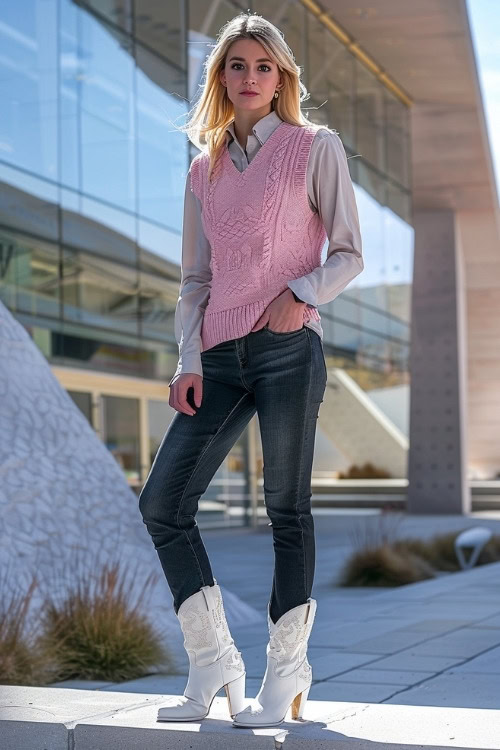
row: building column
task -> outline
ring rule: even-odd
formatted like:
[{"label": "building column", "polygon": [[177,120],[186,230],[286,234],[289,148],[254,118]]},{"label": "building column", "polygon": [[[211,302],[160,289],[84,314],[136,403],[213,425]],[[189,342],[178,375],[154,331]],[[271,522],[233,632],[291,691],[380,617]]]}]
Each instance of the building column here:
[{"label": "building column", "polygon": [[410,442],[408,472],[408,512],[416,514],[461,514],[470,511],[470,492],[467,479],[466,422],[466,328],[464,279],[462,255],[456,232],[454,212],[449,210],[436,211],[419,211],[414,214],[415,242],[412,307],[410,365],[411,381],[410,408]]}]

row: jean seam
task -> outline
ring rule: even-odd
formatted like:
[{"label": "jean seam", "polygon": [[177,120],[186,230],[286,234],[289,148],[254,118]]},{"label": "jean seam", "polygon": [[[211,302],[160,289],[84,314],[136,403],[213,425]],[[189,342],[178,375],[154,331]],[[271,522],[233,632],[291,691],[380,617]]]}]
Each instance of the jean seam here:
[{"label": "jean seam", "polygon": [[[176,519],[178,527],[180,528],[179,518],[186,492],[202,459],[213,442],[236,409],[245,397],[249,395],[245,392],[241,397],[221,423],[214,434],[207,443],[200,455],[186,483],[179,501],[179,505]],[[200,563],[188,534],[184,528],[183,530],[185,536],[192,551],[198,567],[201,581],[203,586],[206,585]]]},{"label": "jean seam", "polygon": [[[303,557],[304,577],[304,593],[307,600],[307,571],[304,538],[304,531],[301,518],[301,514],[298,511],[299,489],[301,485],[303,472],[303,459],[305,436],[305,431],[307,427],[307,420],[304,420],[304,429],[300,455],[301,457],[298,484],[296,491],[295,511],[298,516],[301,532]],[[309,377],[306,404],[309,404],[309,398],[311,386],[312,372],[312,349],[310,336],[308,328],[305,327],[309,347],[310,359]]]}]

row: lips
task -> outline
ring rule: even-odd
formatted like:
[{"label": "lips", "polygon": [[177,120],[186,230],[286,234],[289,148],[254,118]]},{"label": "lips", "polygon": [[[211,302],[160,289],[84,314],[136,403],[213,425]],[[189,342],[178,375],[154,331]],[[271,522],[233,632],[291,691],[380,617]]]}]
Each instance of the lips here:
[{"label": "lips", "polygon": [[256,92],[246,91],[240,92],[241,95],[248,96],[255,96],[259,94]]}]

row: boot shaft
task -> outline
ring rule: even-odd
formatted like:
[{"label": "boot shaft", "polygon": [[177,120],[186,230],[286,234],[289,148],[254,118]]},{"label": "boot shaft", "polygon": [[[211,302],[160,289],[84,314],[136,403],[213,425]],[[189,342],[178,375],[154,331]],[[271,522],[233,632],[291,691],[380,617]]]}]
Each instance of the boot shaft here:
[{"label": "boot shaft", "polygon": [[227,652],[234,644],[226,619],[220,588],[216,582],[213,586],[205,586],[186,599],[180,606],[177,614],[184,637],[184,646],[190,661],[197,666],[202,666],[213,663]]},{"label": "boot shaft", "polygon": [[316,613],[316,599],[309,598],[307,602],[288,611],[274,624],[271,620],[268,607],[268,623],[270,636],[266,651],[276,662],[276,673],[283,677],[293,672],[306,658],[308,642]]}]

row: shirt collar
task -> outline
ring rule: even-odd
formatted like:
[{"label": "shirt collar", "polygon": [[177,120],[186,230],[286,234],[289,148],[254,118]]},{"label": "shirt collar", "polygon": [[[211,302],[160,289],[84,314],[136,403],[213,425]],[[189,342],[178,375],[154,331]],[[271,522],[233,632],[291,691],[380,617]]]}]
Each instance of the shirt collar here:
[{"label": "shirt collar", "polygon": [[[252,128],[252,132],[262,146],[274,131],[283,121],[273,109],[271,112],[259,120]],[[229,142],[234,139],[236,140],[234,128],[234,120],[229,123],[226,129],[226,142]]]}]

